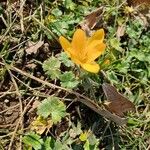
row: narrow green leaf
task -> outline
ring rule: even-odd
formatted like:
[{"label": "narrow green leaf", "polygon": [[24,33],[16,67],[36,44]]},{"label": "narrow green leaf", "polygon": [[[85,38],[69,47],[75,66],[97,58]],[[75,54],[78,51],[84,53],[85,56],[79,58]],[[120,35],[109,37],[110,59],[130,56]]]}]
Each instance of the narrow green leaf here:
[{"label": "narrow green leaf", "polygon": [[26,135],[23,137],[23,143],[27,145],[31,146],[36,150],[40,150],[42,147],[43,141],[40,137],[40,136],[34,133],[30,133]]},{"label": "narrow green leaf", "polygon": [[51,143],[52,139],[51,141],[52,138],[51,137],[47,137],[45,141],[44,142],[42,150],[52,150]]}]

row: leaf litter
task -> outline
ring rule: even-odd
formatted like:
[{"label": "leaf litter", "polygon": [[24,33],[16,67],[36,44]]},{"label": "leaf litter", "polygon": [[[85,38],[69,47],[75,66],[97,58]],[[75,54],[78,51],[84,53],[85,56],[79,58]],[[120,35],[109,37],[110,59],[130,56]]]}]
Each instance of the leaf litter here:
[{"label": "leaf litter", "polygon": [[[0,123],[2,128],[2,132],[0,132],[0,136],[6,135],[8,141],[10,140],[8,133],[14,130],[20,116],[20,108],[17,96],[13,93],[13,89],[9,90],[9,88],[12,83],[9,76],[6,71],[6,73],[1,75],[5,78],[1,82],[0,97],[1,95],[1,106],[0,108],[1,112],[5,111],[0,117],[1,122]],[[75,102],[68,105],[68,111],[71,115],[71,121],[76,124],[77,120],[83,120],[80,122],[85,122],[81,125],[85,128],[90,126],[97,137],[102,137],[102,135],[108,137],[101,140],[100,149],[111,145],[111,138],[107,138],[110,136],[110,132],[107,129],[107,125],[105,121],[92,111],[84,106],[80,106],[79,102]],[[23,54],[23,56],[18,56],[26,63],[19,64],[15,64],[15,53],[17,50],[15,49],[13,53],[7,54],[8,62],[12,62],[23,71],[30,71],[30,68],[32,68],[32,72],[30,73],[40,78],[42,77],[47,80],[47,77],[43,77],[43,73],[42,68],[37,65],[38,63],[36,65],[28,66],[26,65],[33,59],[41,60],[42,62],[51,55],[51,51],[48,46],[48,50],[46,52],[42,51],[43,45],[45,42],[52,43],[44,37],[42,42],[37,39],[33,39],[33,41],[37,41],[39,42],[31,42],[26,43],[19,46],[24,49],[27,55]],[[20,92],[22,96],[23,108],[25,108],[29,100],[34,99],[34,103],[38,100],[43,100],[47,95],[51,95],[57,92],[57,96],[64,97],[68,97],[65,99],[74,99],[74,96],[70,95],[69,96],[64,92],[46,87],[46,88],[42,86],[33,80],[29,80],[25,77],[21,77],[18,73],[13,72],[16,77],[17,84],[19,85]],[[87,33],[89,35],[97,28],[105,27],[106,31],[109,31],[105,26],[105,18],[103,18],[104,8],[98,8],[93,12],[88,14],[85,18],[85,23],[81,26]],[[36,107],[38,107],[39,103],[33,104],[28,105],[27,111],[24,116],[24,120],[23,121],[24,125],[24,129],[28,128],[31,123],[35,119],[36,115]],[[68,132],[68,128],[72,125],[66,125],[65,121],[61,121],[56,127],[59,131],[59,135],[64,134],[64,132]],[[118,25],[116,34],[118,38],[123,39],[126,34],[126,26],[123,24],[119,26]],[[25,16],[29,16],[30,13],[35,10],[35,4],[33,1],[27,2],[26,8],[31,8],[26,11],[24,9]],[[40,137],[35,134],[30,134],[35,140],[34,148],[40,148],[43,141]],[[17,42],[13,42],[13,36],[11,39],[12,33],[10,29],[10,33],[6,39],[10,39],[10,48],[11,48],[17,45],[19,40],[21,41],[27,38],[26,35],[21,39],[17,38]],[[142,16],[131,13],[130,15],[134,18],[139,19],[138,17],[142,18],[146,28],[149,26],[147,19],[148,14]],[[114,108],[114,104],[111,108],[110,112],[115,113],[122,116],[124,110],[120,110],[120,109],[116,112],[112,111]],[[33,24],[29,21],[24,24],[28,31],[30,32],[30,27],[32,27],[35,22]],[[115,129],[116,131],[117,125],[116,127],[113,123],[108,127],[112,130],[113,134],[116,134]],[[48,135],[52,135],[52,132],[56,137],[55,131],[55,127],[50,127],[50,132],[48,132]],[[14,28],[14,32],[16,33],[16,37],[20,36],[21,30]],[[16,135],[17,138],[13,140],[14,144],[13,146],[16,147],[20,141],[17,141],[18,135]],[[57,49],[58,44],[55,43],[56,47],[53,53],[57,54],[61,51]],[[6,43],[0,43],[1,48],[4,44],[7,48],[7,40]],[[41,129],[40,133],[44,134],[45,127]],[[19,24],[19,17],[14,24]],[[60,83],[56,81],[51,81],[56,84],[60,85]],[[7,150],[9,147],[9,142],[7,142],[6,144]],[[121,93],[117,93],[118,97],[122,97]],[[68,67],[74,68],[69,63]],[[7,131],[3,129],[4,125],[7,129]],[[145,141],[149,144],[149,138]],[[40,141],[36,146],[36,140]],[[7,27],[2,27],[4,31]],[[73,9],[73,6],[67,7]],[[106,129],[106,134],[104,133],[104,129]],[[0,62],[3,62],[1,58],[0,57]],[[93,120],[94,124],[90,125]],[[114,143],[114,147],[118,144]],[[64,127],[63,132],[61,129]],[[128,103],[128,100],[124,103]],[[118,109],[115,107],[115,111]],[[80,129],[81,131],[81,127],[77,127]],[[42,93],[44,95],[39,95]],[[94,113],[94,118],[92,117]],[[82,90],[79,92],[83,92]],[[112,90],[116,92],[116,90]],[[7,105],[7,107],[3,105]],[[85,145],[85,147],[89,144]],[[80,114],[79,116],[78,111]],[[15,13],[15,11],[12,12]]]}]

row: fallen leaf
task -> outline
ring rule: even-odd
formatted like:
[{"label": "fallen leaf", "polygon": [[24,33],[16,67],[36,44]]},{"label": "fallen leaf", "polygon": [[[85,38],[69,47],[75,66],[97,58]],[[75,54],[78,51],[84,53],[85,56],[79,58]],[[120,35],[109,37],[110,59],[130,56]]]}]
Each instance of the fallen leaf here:
[{"label": "fallen leaf", "polygon": [[108,101],[104,104],[105,108],[111,112],[116,114],[117,115],[121,117],[124,117],[124,113],[128,111],[135,111],[135,108],[134,104],[130,101],[117,91],[115,87],[107,83],[104,83],[102,86],[104,92]]},{"label": "fallen leaf", "polygon": [[126,26],[123,24],[119,26],[118,27],[116,35],[119,40],[121,36],[122,37],[125,33]]},{"label": "fallen leaf", "polygon": [[40,102],[36,100],[37,101],[34,101],[31,107],[28,111],[30,113],[34,111],[41,103],[42,102]]},{"label": "fallen leaf", "polygon": [[30,128],[32,129],[30,130],[36,131],[36,133],[40,134],[40,135],[44,133],[47,129],[48,132],[49,130],[52,126],[53,124],[51,120],[48,120],[48,118],[46,119],[42,118],[44,117],[38,116],[31,124]]},{"label": "fallen leaf", "polygon": [[81,23],[80,24],[81,28],[88,34],[86,35],[91,35],[91,30],[95,28],[95,27],[100,28],[101,28],[102,17],[103,13],[104,12],[103,7],[98,8],[97,10],[93,11],[89,14],[86,16],[85,15],[85,20]]},{"label": "fallen leaf", "polygon": [[142,4],[146,5],[150,5],[150,0],[127,0],[128,4],[134,6],[141,5]]},{"label": "fallen leaf", "polygon": [[85,19],[89,28],[92,29],[95,27],[102,18],[103,11],[103,7],[101,7],[96,10],[92,12],[88,15],[85,17]]},{"label": "fallen leaf", "polygon": [[34,69],[37,65],[34,63],[27,63],[29,64],[25,65],[27,68]]},{"label": "fallen leaf", "polygon": [[32,53],[36,54],[38,49],[44,44],[44,41],[39,41],[36,43],[30,42],[29,44],[29,48],[25,49],[25,50],[27,54],[32,54]]}]

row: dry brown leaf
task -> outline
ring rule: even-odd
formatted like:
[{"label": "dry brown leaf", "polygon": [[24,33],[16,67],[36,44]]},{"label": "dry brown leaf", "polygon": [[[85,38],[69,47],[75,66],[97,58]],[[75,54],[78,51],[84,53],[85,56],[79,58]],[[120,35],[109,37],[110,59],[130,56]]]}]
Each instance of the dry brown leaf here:
[{"label": "dry brown leaf", "polygon": [[51,120],[47,118],[48,119],[45,119],[40,116],[38,116],[31,124],[30,129],[34,131],[36,131],[36,133],[40,134],[40,135],[44,133],[45,131],[49,131],[49,130],[52,126],[53,124]]},{"label": "dry brown leaf", "polygon": [[133,6],[142,5],[140,4],[150,5],[150,0],[127,0],[128,4]]},{"label": "dry brown leaf", "polygon": [[25,49],[25,50],[27,54],[32,54],[32,53],[36,54],[38,49],[44,44],[44,41],[39,41],[36,43],[30,42],[29,44],[29,48]]},{"label": "dry brown leaf", "polygon": [[116,35],[119,40],[121,36],[122,37],[125,33],[126,26],[123,24],[119,26],[118,27]]},{"label": "dry brown leaf", "polygon": [[27,111],[30,113],[34,111],[41,103],[42,102],[38,102],[40,101],[35,100],[32,105],[30,109]]},{"label": "dry brown leaf", "polygon": [[96,10],[92,12],[88,15],[85,17],[86,22],[89,28],[92,29],[96,26],[99,21],[101,20],[103,12],[103,7],[101,7]]},{"label": "dry brown leaf", "polygon": [[126,98],[121,94],[118,92],[117,92],[116,88],[111,85],[107,83],[104,83],[102,86],[104,92],[108,101],[105,105],[104,103],[106,110],[107,108],[110,112],[114,113],[119,116],[122,117],[124,116],[124,113],[131,110],[131,111],[135,111],[135,107],[133,103]]},{"label": "dry brown leaf", "polygon": [[29,68],[34,69],[37,65],[34,63],[27,63],[29,64],[25,65],[28,69]]},{"label": "dry brown leaf", "polygon": [[104,12],[103,7],[101,7],[96,10],[92,12],[86,16],[84,21],[81,23],[80,24],[81,28],[88,33],[87,34],[87,35],[91,35],[91,30],[95,28],[95,27],[100,28],[101,28],[102,17],[103,13]]}]

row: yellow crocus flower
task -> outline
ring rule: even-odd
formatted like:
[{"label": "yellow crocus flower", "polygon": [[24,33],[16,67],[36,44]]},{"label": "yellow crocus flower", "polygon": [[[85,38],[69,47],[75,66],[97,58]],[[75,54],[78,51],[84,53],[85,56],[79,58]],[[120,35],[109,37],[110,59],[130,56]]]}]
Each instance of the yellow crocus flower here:
[{"label": "yellow crocus flower", "polygon": [[94,73],[98,73],[100,68],[99,64],[97,64],[94,60],[100,56],[104,51],[106,46],[103,42],[104,38],[104,30],[102,29],[97,30],[91,37],[87,37],[85,32],[83,30],[79,29],[77,29],[74,34],[73,37],[72,42],[69,42],[65,37],[61,36],[60,36],[59,40],[61,45],[64,50],[75,64],[79,65],[84,69],[90,72]]}]

